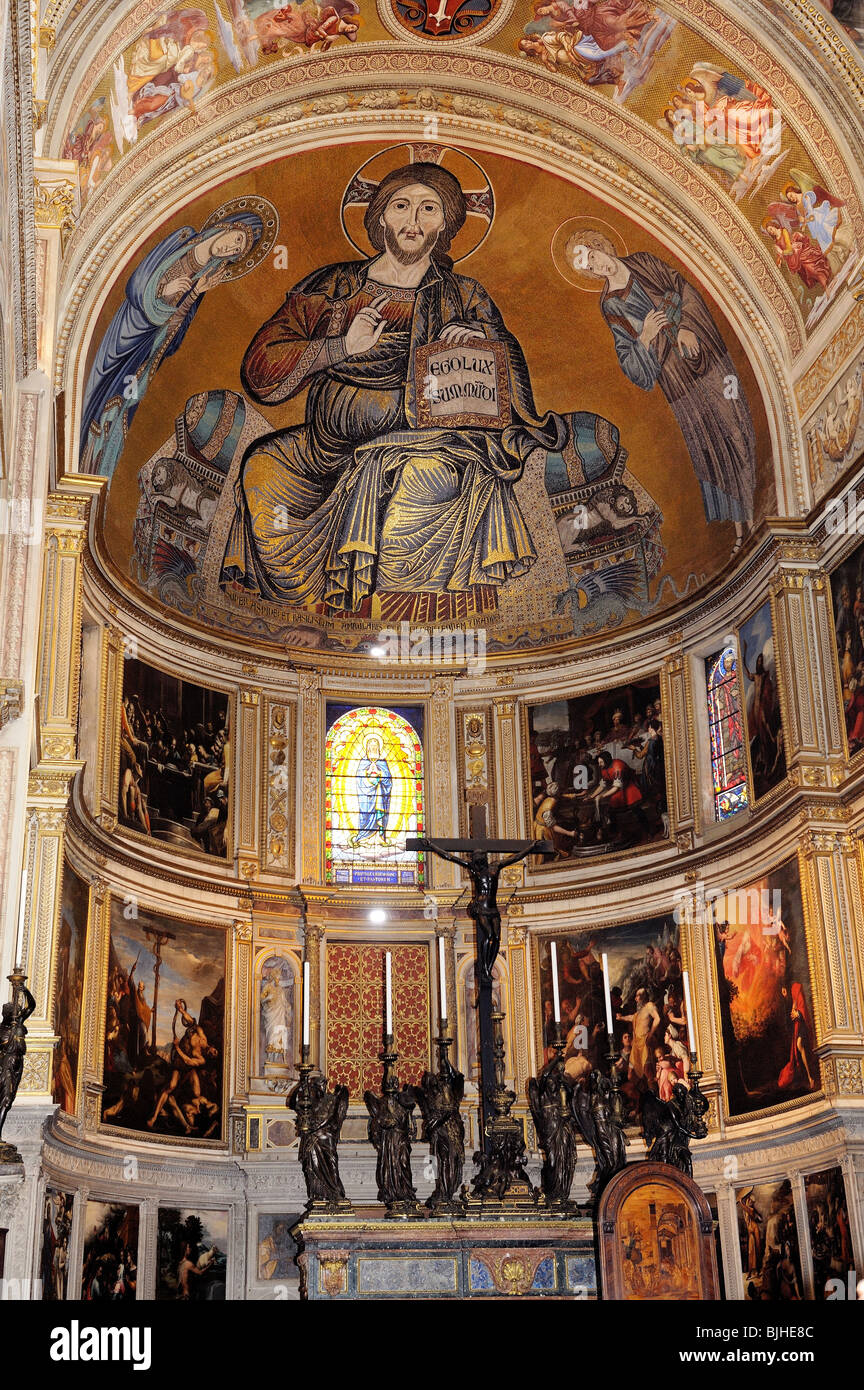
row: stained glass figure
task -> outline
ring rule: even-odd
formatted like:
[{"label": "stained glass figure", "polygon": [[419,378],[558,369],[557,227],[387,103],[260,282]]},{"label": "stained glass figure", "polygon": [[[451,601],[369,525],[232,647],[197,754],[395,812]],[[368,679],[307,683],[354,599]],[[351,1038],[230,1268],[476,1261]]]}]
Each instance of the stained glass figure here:
[{"label": "stained glass figure", "polygon": [[715,813],[716,821],[724,821],[749,805],[744,744],[744,732],[737,667],[737,657],[734,647],[728,646],[706,660],[706,674],[710,743]]}]

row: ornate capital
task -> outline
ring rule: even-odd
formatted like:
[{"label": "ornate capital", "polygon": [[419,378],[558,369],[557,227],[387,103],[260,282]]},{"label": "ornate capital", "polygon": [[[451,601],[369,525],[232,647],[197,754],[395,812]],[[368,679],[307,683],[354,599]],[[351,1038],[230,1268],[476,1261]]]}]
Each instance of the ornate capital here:
[{"label": "ornate capital", "polygon": [[35,183],[34,204],[35,219],[37,227],[58,229],[63,232],[73,229],[76,222],[76,190],[70,182],[42,182],[37,179]]}]

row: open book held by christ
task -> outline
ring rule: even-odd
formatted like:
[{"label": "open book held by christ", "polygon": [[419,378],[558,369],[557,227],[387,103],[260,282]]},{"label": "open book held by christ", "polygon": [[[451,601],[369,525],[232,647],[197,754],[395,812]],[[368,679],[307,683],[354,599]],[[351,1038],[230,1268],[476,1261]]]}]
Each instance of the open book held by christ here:
[{"label": "open book held by christ", "polygon": [[497,341],[479,340],[465,346],[438,342],[418,347],[415,356],[416,385],[418,404],[418,423],[423,427],[482,427],[498,430],[511,426],[510,396],[507,358],[504,345]]}]

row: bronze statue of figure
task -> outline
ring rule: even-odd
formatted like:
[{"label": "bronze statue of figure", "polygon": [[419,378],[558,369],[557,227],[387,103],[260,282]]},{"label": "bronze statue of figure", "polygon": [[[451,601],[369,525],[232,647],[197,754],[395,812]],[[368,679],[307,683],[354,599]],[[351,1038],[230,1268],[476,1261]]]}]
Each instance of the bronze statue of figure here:
[{"label": "bronze statue of figure", "polygon": [[541,1173],[541,1188],[547,1205],[563,1209],[572,1209],[570,1194],[577,1158],[577,1124],[572,1102],[573,1081],[566,1075],[561,1057],[557,1056],[550,1061],[537,1078],[530,1078],[528,1084],[529,1104],[543,1158]]},{"label": "bronze statue of figure", "polygon": [[689,1147],[691,1138],[705,1138],[708,1132],[704,1118],[710,1104],[698,1088],[698,1083],[695,1079],[690,1089],[680,1081],[673,1086],[671,1099],[665,1102],[652,1093],[645,1093],[642,1104],[642,1118],[645,1141],[648,1145],[647,1160],[667,1163],[692,1178],[692,1158]]},{"label": "bronze statue of figure", "polygon": [[475,850],[464,856],[446,851],[431,842],[432,850],[436,855],[465,869],[469,876],[472,887],[472,897],[466,908],[467,915],[475,922],[477,930],[477,956],[480,980],[491,983],[493,966],[500,950],[501,918],[497,902],[499,877],[502,870],[519,861],[538,848],[534,841],[526,847],[501,859],[494,868],[490,866],[488,852]]},{"label": "bronze statue of figure", "polygon": [[[23,983],[24,975],[16,972],[9,977],[13,985],[13,996],[11,1001],[3,1004],[0,1025],[0,1135],[11,1107],[16,1097],[23,1073],[27,1030],[24,1024],[36,1008],[36,1000]],[[20,1156],[14,1145],[0,1141],[0,1163],[20,1163]]]},{"label": "bronze statue of figure", "polygon": [[615,1112],[613,1083],[596,1068],[591,1072],[588,1087],[577,1083],[572,1092],[572,1108],[580,1133],[593,1150],[595,1161],[595,1172],[588,1188],[596,1199],[613,1175],[626,1166],[624,1129]]},{"label": "bronze statue of figure", "polygon": [[423,1121],[421,1138],[429,1144],[436,1168],[436,1184],[432,1193],[425,1205],[433,1212],[462,1210],[462,1205],[455,1196],[461,1184],[464,1162],[464,1122],[459,1111],[464,1093],[464,1076],[453,1067],[446,1055],[442,1055],[439,1073],[425,1072],[420,1085],[411,1088]]},{"label": "bronze statue of figure", "polygon": [[368,1124],[368,1138],[377,1151],[376,1177],[378,1188],[378,1198],[392,1214],[412,1214],[420,1210],[412,1179],[411,1166],[411,1145],[416,1136],[416,1126],[413,1114],[414,1100],[410,1088],[397,1089],[398,1083],[391,1085],[386,1076],[381,1096],[371,1091],[364,1092],[364,1101],[370,1116]]},{"label": "bronze statue of figure", "polygon": [[349,1101],[348,1087],[339,1085],[329,1092],[326,1078],[310,1078],[305,1080],[306,1094],[301,1094],[303,1081],[296,1086],[287,1101],[288,1108],[298,1114],[299,1156],[310,1204],[325,1204],[330,1207],[346,1205],[346,1196],[339,1172],[338,1144]]}]

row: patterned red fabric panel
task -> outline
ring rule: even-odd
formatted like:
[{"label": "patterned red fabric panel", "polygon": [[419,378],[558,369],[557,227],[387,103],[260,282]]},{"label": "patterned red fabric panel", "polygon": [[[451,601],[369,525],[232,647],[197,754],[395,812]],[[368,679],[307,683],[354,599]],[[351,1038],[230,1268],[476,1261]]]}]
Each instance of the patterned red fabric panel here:
[{"label": "patterned red fabric panel", "polygon": [[403,1084],[418,1083],[429,1064],[429,949],[423,945],[392,945],[387,948],[369,943],[327,945],[326,956],[327,982],[326,1007],[326,1070],[332,1083],[347,1084],[352,1100],[361,1099],[365,1089],[380,1090],[384,1005],[384,949],[392,952],[393,1016],[396,1048],[399,1054],[398,1077]]}]

